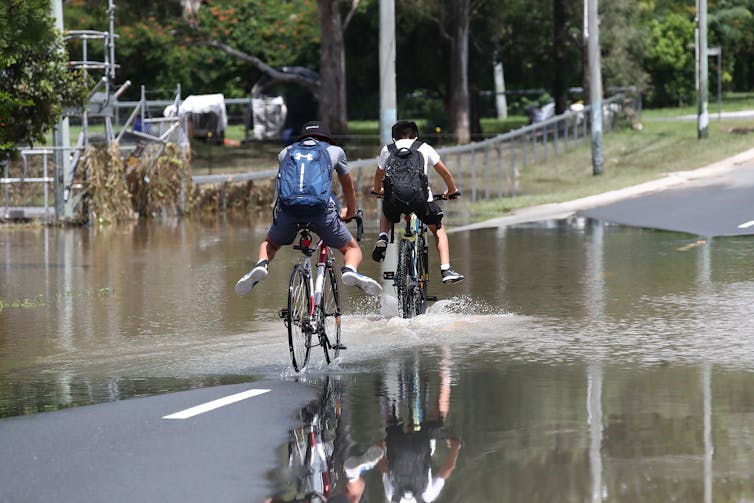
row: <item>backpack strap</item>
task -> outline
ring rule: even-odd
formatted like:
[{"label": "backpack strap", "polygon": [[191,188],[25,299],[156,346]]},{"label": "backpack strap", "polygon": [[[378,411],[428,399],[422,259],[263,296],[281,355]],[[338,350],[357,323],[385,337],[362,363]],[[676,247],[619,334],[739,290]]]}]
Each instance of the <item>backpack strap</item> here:
[{"label": "backpack strap", "polygon": [[397,150],[397,148],[394,142],[388,145],[387,146],[388,150],[390,154],[394,154]]},{"label": "backpack strap", "polygon": [[410,148],[410,150],[414,152],[418,151],[421,145],[423,145],[424,142],[423,142],[417,138],[418,139],[415,139]]}]

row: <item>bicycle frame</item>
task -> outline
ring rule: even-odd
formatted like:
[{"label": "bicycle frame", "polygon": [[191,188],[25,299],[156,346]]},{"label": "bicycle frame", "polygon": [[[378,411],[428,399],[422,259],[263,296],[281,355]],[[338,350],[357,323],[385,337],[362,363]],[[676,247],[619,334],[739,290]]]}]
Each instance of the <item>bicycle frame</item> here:
[{"label": "bicycle frame", "polygon": [[[299,262],[303,267],[309,282],[310,301],[309,304],[309,313],[312,333],[317,333],[317,324],[319,320],[316,314],[316,309],[321,308],[320,303],[321,303],[326,270],[328,260],[331,264],[334,260],[330,255],[330,250],[320,238],[313,248],[309,248],[313,239],[308,229],[304,228],[301,232],[298,246],[294,246],[294,249],[300,250],[304,255]],[[316,275],[311,274],[313,273],[311,258],[317,252],[318,259],[316,269]]]},{"label": "bicycle frame", "polygon": [[[341,314],[338,278],[335,271],[333,253],[320,237],[312,247],[315,238],[308,224],[299,224],[299,243],[292,247],[303,255],[293,268],[289,285],[287,307],[280,310],[280,315],[288,330],[289,349],[294,370],[301,371],[309,361],[311,348],[318,345],[322,347],[326,363],[331,364],[331,350],[333,359],[338,359],[341,350],[346,348],[340,342],[341,324]],[[362,214],[360,209],[355,217],[357,224],[357,239],[360,239],[363,232]],[[316,257],[316,269],[313,265],[312,257]]]}]

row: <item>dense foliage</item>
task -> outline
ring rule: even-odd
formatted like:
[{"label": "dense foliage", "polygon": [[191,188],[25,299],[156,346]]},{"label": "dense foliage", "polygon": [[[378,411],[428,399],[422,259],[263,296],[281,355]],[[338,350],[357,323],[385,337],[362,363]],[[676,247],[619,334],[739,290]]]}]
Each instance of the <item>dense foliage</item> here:
[{"label": "dense foliage", "polygon": [[0,3],[0,158],[4,158],[4,153],[12,152],[15,145],[30,145],[43,140],[46,133],[60,118],[64,106],[83,103],[85,86],[80,76],[68,71],[67,67],[68,57],[63,48],[61,34],[54,29],[54,21],[49,14],[49,0],[16,0]]},{"label": "dense foliage", "polygon": [[[195,20],[182,19],[181,1],[117,0],[116,26],[119,78],[170,93],[180,84],[184,94],[221,92],[232,97],[246,96],[261,72],[249,64],[201,43],[201,37],[186,27],[192,24],[203,33],[274,66],[302,66],[319,70],[319,29],[316,0],[204,0]],[[581,87],[583,68],[582,48],[583,6],[582,0],[470,0],[469,87],[472,93],[472,108],[487,113],[494,101],[477,92],[493,90],[492,64],[495,59],[503,61],[507,90],[542,89],[551,94],[560,87]],[[604,88],[632,85],[642,86],[648,106],[661,106],[694,101],[694,5],[684,0],[614,0],[600,3]],[[448,37],[453,1],[406,0],[396,3],[397,58],[399,107],[403,112],[442,115],[447,107],[449,80],[447,64],[451,45]],[[345,33],[349,115],[354,118],[374,118],[379,108],[378,50],[379,1],[362,0]],[[709,46],[722,48],[724,90],[746,91],[754,88],[754,0],[722,0],[709,3]],[[93,0],[69,0],[66,4],[66,28],[104,29],[107,21],[105,2]],[[520,111],[538,95],[509,100]],[[716,85],[716,60],[710,59],[710,85]],[[344,16],[353,1],[339,2]]]}]

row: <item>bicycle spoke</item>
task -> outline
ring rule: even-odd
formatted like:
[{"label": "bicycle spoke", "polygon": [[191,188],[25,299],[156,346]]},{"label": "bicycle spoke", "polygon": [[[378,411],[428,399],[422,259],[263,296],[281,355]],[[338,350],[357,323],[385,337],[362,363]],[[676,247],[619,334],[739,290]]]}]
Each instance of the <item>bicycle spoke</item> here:
[{"label": "bicycle spoke", "polygon": [[302,265],[297,264],[292,271],[289,285],[288,306],[286,323],[288,328],[289,347],[293,366],[296,371],[301,371],[308,362],[310,351],[311,327],[309,309],[309,283]]},{"label": "bicycle spoke", "polygon": [[325,280],[323,288],[322,308],[323,320],[322,327],[324,331],[323,339],[321,343],[325,355],[325,359],[328,364],[331,362],[328,347],[332,352],[332,359],[338,359],[341,347],[341,316],[340,303],[337,279],[334,269],[332,267],[328,267],[325,272]]}]

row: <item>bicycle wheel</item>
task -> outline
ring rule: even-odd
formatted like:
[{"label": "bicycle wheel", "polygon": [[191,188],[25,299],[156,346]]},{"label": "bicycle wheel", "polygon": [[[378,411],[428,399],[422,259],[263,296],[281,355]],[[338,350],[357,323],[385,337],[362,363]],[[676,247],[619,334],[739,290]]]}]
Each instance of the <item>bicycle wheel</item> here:
[{"label": "bicycle wheel", "polygon": [[330,364],[331,358],[338,359],[341,347],[340,343],[341,339],[341,314],[339,294],[337,279],[334,268],[329,264],[326,269],[321,302],[321,322],[319,325],[322,331],[320,338],[320,343],[323,349],[326,362]]},{"label": "bicycle wheel", "polygon": [[303,369],[309,359],[311,345],[310,302],[309,282],[305,270],[300,264],[295,264],[290,279],[288,297],[288,308],[286,316],[286,323],[288,330],[289,349],[294,370],[299,371]]},{"label": "bicycle wheel", "polygon": [[428,251],[423,236],[417,236],[416,245],[417,256],[416,263],[416,283],[413,291],[415,314],[425,314],[427,307],[427,289]]},{"label": "bicycle wheel", "polygon": [[399,307],[403,318],[409,318],[413,316],[414,312],[412,298],[413,285],[412,274],[412,268],[413,254],[412,243],[406,240],[401,240],[399,248],[399,258],[394,280],[395,284]]}]

